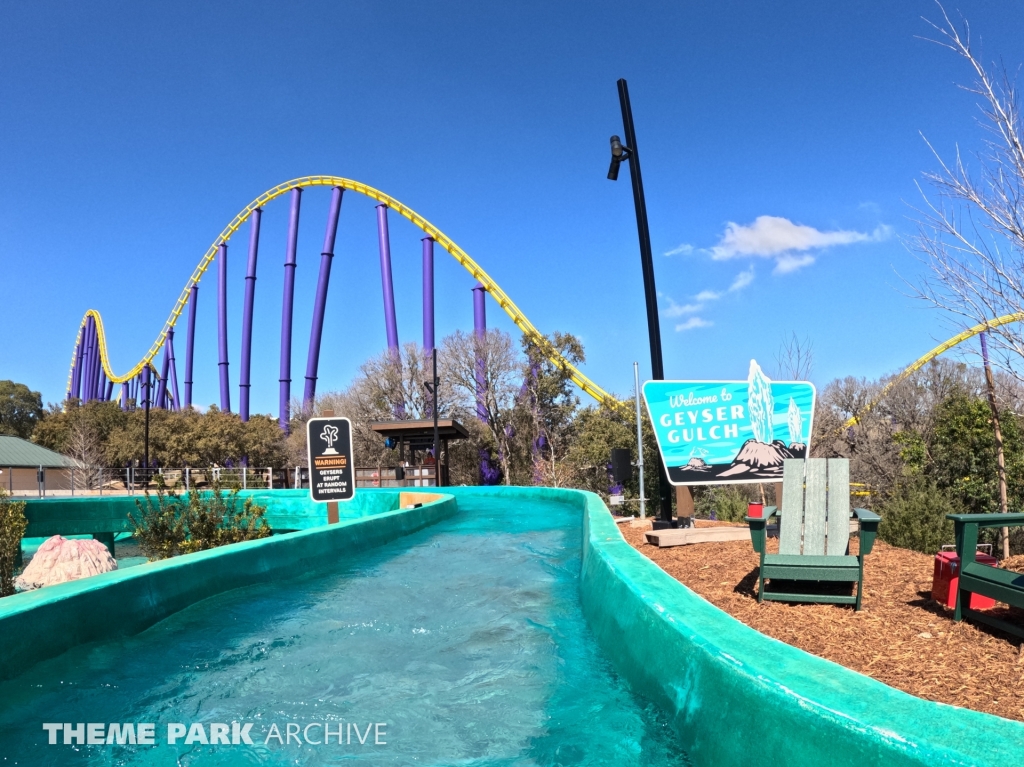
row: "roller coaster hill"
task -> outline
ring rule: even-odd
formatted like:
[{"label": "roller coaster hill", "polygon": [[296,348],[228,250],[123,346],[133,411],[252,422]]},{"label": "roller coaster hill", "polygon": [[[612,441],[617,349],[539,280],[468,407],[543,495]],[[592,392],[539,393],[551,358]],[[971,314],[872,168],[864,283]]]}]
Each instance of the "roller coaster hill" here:
[{"label": "roller coaster hill", "polygon": [[[81,322],[74,347],[65,397],[82,401],[117,401],[124,410],[148,397],[150,406],[180,411],[193,405],[194,363],[200,284],[211,267],[216,266],[219,406],[222,411],[237,412],[242,421],[249,420],[252,366],[253,323],[261,222],[268,205],[279,198],[287,197],[288,219],[281,312],[280,363],[278,374],[280,428],[288,431],[292,396],[293,315],[300,215],[304,190],[323,186],[331,191],[315,292],[302,396],[303,407],[309,408],[315,399],[322,338],[338,224],[345,192],[360,194],[375,202],[385,329],[389,351],[398,354],[399,344],[389,230],[389,212],[397,213],[422,231],[422,344],[427,355],[434,349],[434,254],[437,246],[452,256],[473,279],[474,333],[486,334],[486,295],[490,296],[524,334],[540,346],[549,357],[567,370],[575,384],[598,401],[613,403],[617,401],[558,353],[492,277],[447,235],[416,212],[389,195],[357,181],[335,176],[307,176],[283,183],[262,194],[240,211],[213,241],[186,282],[167,319],[148,351],[130,370],[118,375],[111,367],[102,317],[96,309],[87,310]],[[228,256],[230,239],[248,222],[248,245],[242,311],[237,411],[232,410],[228,328]],[[180,386],[176,342],[181,343],[180,321],[185,320],[184,376]]]},{"label": "roller coaster hill", "polygon": [[[486,298],[488,294],[526,336],[538,344],[548,357],[569,372],[573,383],[600,403],[617,404],[617,400],[588,378],[552,346],[491,276],[447,235],[416,212],[389,195],[360,182],[336,176],[308,176],[291,180],[266,191],[241,210],[215,239],[192,272],[151,347],[131,369],[119,376],[111,368],[101,313],[91,308],[83,316],[74,346],[66,390],[66,399],[117,401],[124,410],[148,397],[152,407],[176,410],[192,407],[197,308],[201,280],[216,263],[218,365],[220,409],[232,412],[229,360],[228,317],[228,242],[248,221],[249,233],[242,313],[238,413],[242,421],[248,421],[250,408],[252,332],[261,222],[265,207],[278,198],[287,197],[289,210],[281,314],[279,385],[279,425],[285,431],[289,430],[292,375],[293,314],[300,214],[303,189],[329,187],[331,194],[315,292],[302,398],[304,408],[310,408],[315,397],[321,345],[338,223],[346,190],[375,200],[385,329],[389,351],[399,351],[389,232],[389,211],[395,212],[422,231],[422,344],[427,355],[434,349],[434,252],[437,245],[455,259],[474,279],[474,332],[479,335],[486,333]],[[894,387],[930,361],[967,339],[1007,323],[1024,320],[1024,314],[1010,314],[971,327],[925,354],[888,383],[876,399],[847,421],[845,427],[852,427]],[[187,309],[183,382],[179,385],[174,333]]]}]

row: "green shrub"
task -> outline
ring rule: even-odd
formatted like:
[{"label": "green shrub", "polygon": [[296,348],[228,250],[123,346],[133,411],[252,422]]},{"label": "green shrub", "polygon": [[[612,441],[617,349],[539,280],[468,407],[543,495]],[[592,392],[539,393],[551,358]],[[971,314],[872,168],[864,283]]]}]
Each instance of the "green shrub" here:
[{"label": "green shrub", "polygon": [[944,518],[947,514],[963,512],[961,506],[945,492],[939,489],[935,484],[922,479],[907,478],[880,507],[881,522],[879,526],[879,537],[891,545],[930,554],[936,553],[942,545],[954,542],[953,522]]},{"label": "green shrub", "polygon": [[14,581],[15,567],[20,555],[22,537],[27,525],[27,521],[24,512],[25,502],[15,502],[8,499],[5,492],[0,488],[0,597],[7,596],[14,594]]},{"label": "green shrub", "polygon": [[226,494],[216,481],[209,492],[191,492],[185,500],[175,492],[168,491],[159,480],[155,502],[147,491],[145,503],[137,499],[138,516],[128,514],[133,526],[133,535],[145,555],[151,559],[162,559],[178,555],[201,551],[227,544],[267,537],[272,533],[264,518],[267,509],[257,505],[249,497],[239,504],[238,487]]},{"label": "green shrub", "polygon": [[710,518],[712,511],[718,520],[730,522],[738,522],[743,520],[747,513],[749,503],[751,499],[750,490],[744,486],[734,485],[724,485],[699,488],[695,496],[695,516],[699,518]]}]

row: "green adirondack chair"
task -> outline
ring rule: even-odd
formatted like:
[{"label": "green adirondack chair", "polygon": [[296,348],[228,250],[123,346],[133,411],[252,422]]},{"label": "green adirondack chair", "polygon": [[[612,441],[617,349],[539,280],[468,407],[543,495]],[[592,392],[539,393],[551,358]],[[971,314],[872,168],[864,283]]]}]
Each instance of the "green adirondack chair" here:
[{"label": "green adirondack chair", "polygon": [[[837,459],[785,459],[783,467],[783,508],[766,507],[762,518],[746,517],[755,551],[760,555],[758,601],[821,602],[853,605],[860,611],[862,600],[864,559],[872,550],[880,517],[866,509],[850,509],[849,476],[849,460]],[[857,583],[856,596],[840,595],[770,592],[765,591],[765,579],[793,581],[827,581]],[[780,518],[779,554],[766,553],[767,524],[774,517]],[[849,556],[850,520],[855,516],[859,521],[860,547],[858,556]]]},{"label": "green adirondack chair", "polygon": [[1008,622],[986,613],[969,608],[969,593],[978,593],[1009,605],[1024,609],[1024,575],[1011,570],[1006,570],[979,563],[975,559],[980,527],[1024,527],[1024,513],[978,513],[974,514],[952,514],[945,516],[954,522],[957,553],[960,559],[960,571],[954,618],[957,622],[967,617],[1024,639],[1024,632],[1018,624]]}]

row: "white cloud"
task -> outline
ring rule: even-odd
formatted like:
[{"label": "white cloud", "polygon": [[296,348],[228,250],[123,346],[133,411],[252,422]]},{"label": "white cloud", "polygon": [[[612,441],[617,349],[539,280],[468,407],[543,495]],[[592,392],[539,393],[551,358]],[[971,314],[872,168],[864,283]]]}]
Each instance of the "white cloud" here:
[{"label": "white cloud", "polygon": [[721,297],[721,293],[709,290],[704,290],[696,295],[695,298],[698,302],[709,301],[714,301]]},{"label": "white cloud", "polygon": [[680,323],[675,326],[675,330],[679,332],[697,328],[710,327],[713,323],[698,317],[691,317],[684,322]]},{"label": "white cloud", "polygon": [[704,306],[700,303],[680,305],[675,302],[671,297],[667,297],[669,306],[661,312],[665,317],[678,317],[700,311]]},{"label": "white cloud", "polygon": [[746,270],[739,273],[729,287],[729,292],[735,292],[741,290],[751,284],[754,279],[754,268],[752,266]]},{"label": "white cloud", "polygon": [[772,273],[779,274],[787,274],[814,263],[816,258],[811,255],[807,254],[800,256],[792,254],[783,254],[777,258],[775,267]]},{"label": "white cloud", "polygon": [[664,256],[685,255],[689,255],[694,251],[694,247],[686,242],[676,247],[665,252]]},{"label": "white cloud", "polygon": [[795,223],[781,216],[758,216],[752,224],[743,226],[730,221],[718,244],[710,249],[713,259],[720,260],[749,256],[775,258],[777,263],[775,273],[785,274],[814,262],[813,256],[797,257],[792,254],[839,245],[884,240],[892,234],[892,228],[882,224],[870,233],[845,230],[822,231],[810,226]]}]

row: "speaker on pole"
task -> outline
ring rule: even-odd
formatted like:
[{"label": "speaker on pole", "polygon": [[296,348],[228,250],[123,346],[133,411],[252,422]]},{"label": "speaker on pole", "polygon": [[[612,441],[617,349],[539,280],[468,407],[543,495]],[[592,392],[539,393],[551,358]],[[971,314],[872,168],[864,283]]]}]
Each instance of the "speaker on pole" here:
[{"label": "speaker on pole", "polygon": [[633,469],[630,449],[614,448],[611,452],[612,475],[615,482],[620,484],[629,481],[633,475]]}]

